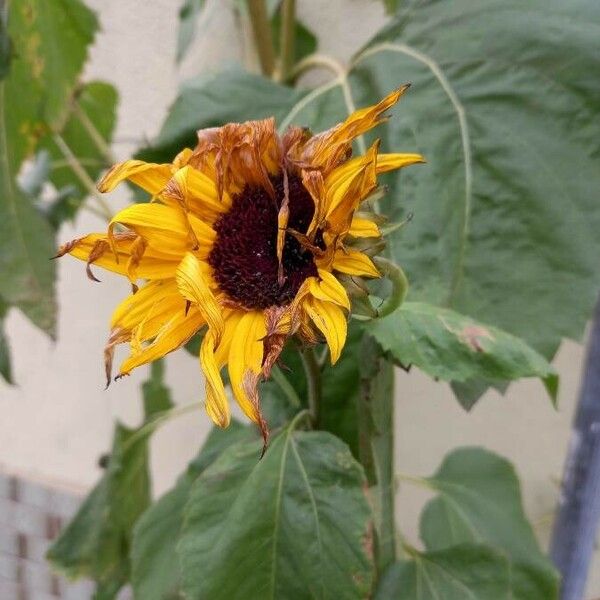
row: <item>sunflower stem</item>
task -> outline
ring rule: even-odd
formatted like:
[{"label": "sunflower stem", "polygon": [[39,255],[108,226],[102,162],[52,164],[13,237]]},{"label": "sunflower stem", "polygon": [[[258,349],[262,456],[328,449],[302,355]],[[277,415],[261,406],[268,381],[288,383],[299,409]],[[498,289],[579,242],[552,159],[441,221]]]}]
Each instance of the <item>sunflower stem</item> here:
[{"label": "sunflower stem", "polygon": [[275,60],[275,55],[270,24],[266,7],[265,0],[248,0],[248,10],[252,27],[255,43],[261,67],[262,72],[265,76],[272,77],[274,72]]},{"label": "sunflower stem", "polygon": [[321,369],[314,348],[308,347],[300,351],[300,354],[306,375],[308,387],[308,409],[310,413],[312,422],[314,427],[318,429],[320,421],[321,385]]},{"label": "sunflower stem", "polygon": [[72,108],[74,113],[88,134],[94,145],[109,165],[116,163],[117,161],[111,150],[109,145],[78,102],[74,100]]},{"label": "sunflower stem", "polygon": [[281,17],[280,48],[280,70],[279,77],[282,82],[286,82],[289,77],[294,64],[295,56],[295,27],[296,21],[295,16],[296,8],[296,4],[295,0],[283,0],[281,8]]},{"label": "sunflower stem", "polygon": [[102,213],[103,217],[109,222],[112,218],[113,214],[109,206],[96,188],[95,184],[79,161],[60,134],[55,133],[53,138],[57,146],[63,155],[69,166],[85,188],[96,201],[98,211]]},{"label": "sunflower stem", "polygon": [[380,575],[396,558],[395,491],[396,491],[394,461],[394,370],[390,362],[385,359],[378,344],[368,334],[363,337],[361,349],[360,380],[360,392],[358,402],[359,458],[364,468],[375,512],[375,554],[377,571]]}]

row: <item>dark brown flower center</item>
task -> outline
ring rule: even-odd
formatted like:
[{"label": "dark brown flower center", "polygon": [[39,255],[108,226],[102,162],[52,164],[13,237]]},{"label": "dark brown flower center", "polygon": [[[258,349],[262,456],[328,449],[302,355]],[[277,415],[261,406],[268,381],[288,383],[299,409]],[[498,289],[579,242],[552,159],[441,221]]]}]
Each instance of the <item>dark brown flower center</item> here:
[{"label": "dark brown flower center", "polygon": [[[285,238],[282,263],[285,280],[281,286],[278,280],[278,261],[276,251],[278,213],[284,198],[283,176],[271,178],[276,194],[275,201],[264,188],[246,186],[241,193],[233,198],[230,210],[219,218],[214,225],[217,236],[208,260],[214,271],[214,276],[219,286],[231,299],[249,309],[264,309],[269,307],[286,305],[291,301],[306,278],[318,275],[311,251],[302,247],[298,240],[288,233]],[[289,218],[288,227],[301,233],[306,233],[315,209],[314,202],[298,177],[290,175],[288,179],[289,191]]]}]

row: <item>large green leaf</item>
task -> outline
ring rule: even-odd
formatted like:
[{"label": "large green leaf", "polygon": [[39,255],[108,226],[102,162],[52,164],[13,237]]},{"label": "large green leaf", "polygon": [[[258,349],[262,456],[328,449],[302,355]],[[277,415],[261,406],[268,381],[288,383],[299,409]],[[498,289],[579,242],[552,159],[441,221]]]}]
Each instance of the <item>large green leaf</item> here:
[{"label": "large green leaf", "polygon": [[303,92],[279,85],[259,76],[250,74],[240,70],[232,70],[198,77],[186,83],[170,110],[169,115],[162,127],[158,137],[151,146],[138,153],[139,158],[150,161],[169,161],[185,146],[194,146],[196,142],[196,130],[207,127],[221,125],[231,121],[240,121],[270,117],[281,118],[302,97]]},{"label": "large green leaf", "polygon": [[[352,108],[373,103],[399,84],[411,80],[413,85],[388,122],[368,137],[381,136],[384,151],[421,151],[429,164],[385,177],[391,192],[381,206],[394,222],[413,212],[412,223],[391,235],[390,252],[406,270],[411,283],[410,299],[442,304],[518,335],[547,357],[554,355],[562,337],[580,338],[594,302],[600,279],[600,263],[594,258],[600,253],[600,213],[596,190],[600,188],[598,117],[600,82],[590,75],[600,69],[600,38],[595,24],[600,20],[600,5],[593,0],[569,2],[533,0],[526,5],[516,0],[460,0],[453,2],[429,0],[407,2],[393,21],[356,59],[341,91],[339,78],[303,98],[283,120],[283,126],[293,123],[319,130],[330,126]],[[483,388],[470,385],[470,397],[477,397]]]},{"label": "large green leaf", "polygon": [[147,434],[140,435],[139,429],[129,429],[117,423],[112,449],[104,475],[88,496],[73,519],[50,549],[47,556],[53,566],[71,578],[86,577],[93,579],[97,582],[103,597],[112,598],[126,581],[129,575],[128,555],[134,523],[149,504],[150,488],[148,469]]},{"label": "large green leaf", "polygon": [[413,211],[414,221],[391,239],[392,254],[405,266],[413,286],[412,297],[443,303],[521,336],[547,356],[552,356],[564,336],[580,338],[596,297],[600,276],[599,250],[600,208],[596,195],[600,185],[600,136],[598,130],[600,79],[591,75],[600,69],[600,4],[594,0],[576,0],[566,3],[559,0],[459,0],[452,2],[430,1],[406,2],[395,20],[368,46],[350,80],[357,105],[370,102],[406,80],[414,85],[382,132],[385,150],[418,149],[426,156],[429,165],[390,179],[391,191],[388,209],[394,217]]},{"label": "large green leaf", "polygon": [[375,600],[506,600],[510,598],[510,586],[508,562],[501,554],[486,546],[473,544],[463,544],[440,551],[420,553],[413,552],[410,560],[399,562],[389,568],[380,581]]},{"label": "large green leaf", "polygon": [[435,475],[427,479],[427,484],[439,494],[427,504],[421,519],[421,536],[428,550],[441,550],[462,543],[484,543],[502,550],[509,557],[511,569],[511,589],[516,600],[551,600],[557,597],[557,576],[550,562],[541,552],[522,508],[519,481],[511,464],[503,458],[480,448],[461,448],[448,455]]},{"label": "large green leaf", "polygon": [[132,571],[131,580],[135,595],[146,600],[164,600],[178,597],[180,584],[180,571],[176,548],[183,520],[183,511],[188,499],[193,481],[228,447],[242,440],[257,439],[258,433],[251,428],[242,426],[239,422],[233,421],[227,429],[213,428],[199,454],[190,464],[187,470],[178,480],[174,488],[164,495],[144,512],[134,527],[131,553]]},{"label": "large green leaf", "polygon": [[404,367],[415,365],[432,377],[454,382],[468,382],[474,379],[484,379],[488,381],[512,380],[525,377],[538,377],[543,380],[552,399],[556,399],[558,377],[551,365],[539,354],[520,339],[497,328],[484,325],[451,310],[419,302],[406,302],[400,308],[387,317],[369,322],[369,330],[387,352]]},{"label": "large green leaf", "polygon": [[295,431],[293,423],[273,440],[264,458],[259,461],[261,443],[242,443],[228,449],[194,483],[186,511],[179,551],[182,569],[184,594],[191,598],[262,600],[278,598],[332,598],[365,598],[371,589],[373,568],[371,552],[371,514],[364,490],[365,480],[361,469],[344,444],[328,433]]},{"label": "large green leaf", "polygon": [[68,101],[87,54],[87,46],[92,41],[97,25],[94,15],[78,0],[24,0],[10,3],[8,31],[13,43],[13,55],[8,76],[0,82],[0,293],[8,303],[18,305],[34,323],[52,334],[55,326],[54,265],[48,259],[53,255],[54,245],[52,229],[37,212],[30,198],[18,189],[15,179],[23,160],[32,153],[39,138],[49,128],[60,127],[68,109]]}]

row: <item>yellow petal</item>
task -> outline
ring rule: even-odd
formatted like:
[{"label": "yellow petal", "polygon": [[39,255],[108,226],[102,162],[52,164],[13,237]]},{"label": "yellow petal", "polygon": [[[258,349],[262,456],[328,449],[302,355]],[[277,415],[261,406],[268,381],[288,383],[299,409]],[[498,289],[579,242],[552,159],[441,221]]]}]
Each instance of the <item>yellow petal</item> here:
[{"label": "yellow petal", "polygon": [[159,318],[163,316],[163,323],[167,321],[174,313],[185,310],[185,300],[181,297],[174,279],[168,279],[149,282],[142,286],[136,293],[129,296],[119,304],[113,312],[110,323],[111,329],[119,328],[126,330],[131,330],[140,324],[147,315],[152,312]]},{"label": "yellow petal", "polygon": [[345,315],[341,308],[330,302],[323,301],[316,298],[312,298],[305,303],[304,307],[307,313],[317,328],[321,331],[325,338],[330,349],[331,363],[335,364],[339,358],[342,350],[344,346],[347,334],[347,320]]},{"label": "yellow petal", "polygon": [[221,307],[210,289],[200,262],[192,253],[187,253],[178,268],[176,274],[177,285],[180,293],[185,299],[194,304],[195,304],[206,320],[210,329],[214,334],[215,344],[218,345],[224,329],[224,323]]},{"label": "yellow petal", "polygon": [[202,369],[206,379],[206,410],[212,420],[221,427],[228,427],[230,420],[230,410],[223,382],[220,373],[222,363],[217,362],[215,355],[215,337],[212,331],[208,330],[201,344],[200,355],[200,361]]},{"label": "yellow petal", "polygon": [[260,411],[255,399],[250,397],[248,393],[248,382],[252,377],[256,377],[261,371],[264,347],[263,340],[266,334],[265,316],[261,311],[252,311],[244,314],[233,333],[228,361],[228,367],[233,393],[238,403],[245,414],[256,423],[260,422]]},{"label": "yellow petal", "polygon": [[309,290],[312,296],[321,300],[331,302],[350,310],[350,302],[346,290],[333,274],[323,269],[318,269],[319,279],[311,277]]},{"label": "yellow petal", "polygon": [[351,236],[357,238],[380,237],[381,233],[377,224],[369,219],[354,216],[352,220],[350,228],[348,232]]},{"label": "yellow petal", "polygon": [[113,228],[118,223],[137,233],[145,239],[148,245],[167,254],[182,255],[193,247],[193,243],[190,239],[188,226],[183,211],[157,203],[144,203],[142,204],[134,204],[126,208],[115,215],[109,224],[109,237],[114,238]]},{"label": "yellow petal", "polygon": [[190,211],[195,214],[212,222],[218,215],[227,210],[231,205],[231,200],[228,194],[224,193],[222,198],[219,198],[216,182],[204,173],[190,165],[186,165],[175,173],[167,185],[161,198],[163,202],[171,206],[176,205]]},{"label": "yellow petal", "polygon": [[314,166],[319,166],[327,173],[346,158],[353,140],[379,124],[385,119],[384,113],[395,104],[408,88],[407,84],[390,93],[377,104],[357,110],[344,121],[331,129],[314,136],[305,143],[302,150],[302,159]]},{"label": "yellow petal", "polygon": [[161,327],[153,341],[138,352],[134,352],[122,364],[120,370],[121,375],[127,374],[135,368],[141,365],[158,359],[175,350],[187,342],[205,323],[203,316],[196,309],[191,309],[186,316],[185,310],[178,311]]},{"label": "yellow petal", "polygon": [[377,277],[381,276],[373,262],[368,256],[361,252],[353,250],[336,250],[332,265],[332,269],[346,274],[362,276]]},{"label": "yellow petal", "polygon": [[[122,275],[127,275],[127,270],[132,254],[132,248],[136,241],[137,237],[135,233],[130,232],[123,234],[113,234],[112,245],[106,233],[93,233],[63,245],[59,250],[58,257],[68,253],[77,258],[88,263],[88,266],[94,265]],[[180,261],[180,257],[164,254],[157,250],[146,248],[136,267],[136,276],[143,279],[162,279],[174,277],[175,271]],[[97,279],[92,274],[90,278]]]},{"label": "yellow petal", "polygon": [[426,162],[424,158],[420,154],[398,153],[391,153],[387,154],[379,154],[377,158],[377,164],[376,168],[377,174],[382,173],[412,165]]},{"label": "yellow petal", "polygon": [[163,190],[170,178],[172,173],[172,166],[168,164],[147,163],[139,160],[129,160],[114,165],[104,176],[97,186],[100,192],[110,192],[120,183],[126,178],[154,196],[158,194]]},{"label": "yellow petal", "polygon": [[362,200],[370,194],[376,186],[376,163],[379,141],[376,141],[361,159],[357,166],[357,170],[353,173],[348,173],[347,178],[337,178],[336,183],[332,185],[329,176],[325,182],[327,198],[327,214],[326,218],[329,230],[339,234],[347,233],[354,212]]}]

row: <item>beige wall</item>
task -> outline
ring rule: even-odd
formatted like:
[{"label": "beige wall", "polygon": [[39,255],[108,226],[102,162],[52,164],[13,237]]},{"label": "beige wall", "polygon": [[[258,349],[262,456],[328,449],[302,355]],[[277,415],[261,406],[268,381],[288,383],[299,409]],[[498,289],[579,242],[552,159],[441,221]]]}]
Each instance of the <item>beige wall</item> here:
[{"label": "beige wall", "polygon": [[[134,425],[140,418],[139,385],[147,376],[144,368],[104,392],[101,356],[110,310],[129,290],[126,282],[103,272],[101,285],[88,282],[81,264],[67,257],[58,263],[60,314],[58,343],[51,343],[13,309],[7,323],[18,387],[10,388],[0,381],[0,468],[83,491],[94,483],[98,475],[97,458],[108,446],[114,417]],[[548,536],[576,396],[583,354],[581,346],[566,341],[556,361],[562,380],[559,411],[552,409],[538,381],[527,381],[512,386],[504,398],[490,391],[469,415],[460,410],[446,385],[433,383],[415,371],[398,374],[397,409],[397,471],[425,476],[433,472],[446,452],[458,445],[481,444],[514,460],[523,481],[526,506],[542,539]],[[233,18],[220,1],[208,1],[207,35],[196,43],[178,73],[174,65],[177,5],[173,0],[87,0],[100,16],[103,28],[92,51],[87,78],[104,78],[117,86],[121,97],[115,151],[123,159],[143,140],[156,134],[181,80],[201,70],[216,69],[239,58],[242,44],[233,30]],[[380,2],[363,0],[299,1],[300,16],[321,38],[321,51],[343,59],[360,46],[385,20]],[[158,494],[170,486],[203,439],[209,427],[208,418],[200,410],[171,422],[155,436],[151,446],[155,488]],[[202,382],[196,360],[182,351],[168,358],[167,377],[177,403],[182,404],[202,399]],[[426,496],[422,491],[403,486],[398,499],[398,521],[411,540],[417,541],[417,514]],[[62,229],[59,236],[62,241],[104,226],[94,216],[82,212],[73,225]],[[600,595],[600,563],[597,559],[590,594]],[[126,203],[128,193],[123,189],[109,197],[116,209]]]}]

